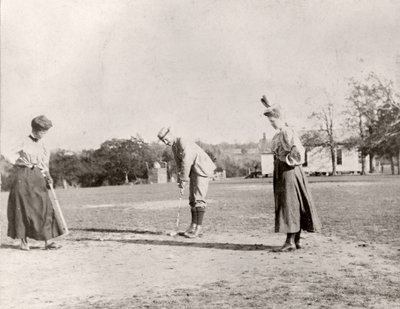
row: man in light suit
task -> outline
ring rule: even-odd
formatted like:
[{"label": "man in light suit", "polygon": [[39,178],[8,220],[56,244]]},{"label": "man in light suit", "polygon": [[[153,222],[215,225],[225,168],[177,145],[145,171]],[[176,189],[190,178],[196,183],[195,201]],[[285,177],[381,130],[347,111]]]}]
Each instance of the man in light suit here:
[{"label": "man in light suit", "polygon": [[178,184],[182,195],[186,186],[189,184],[189,204],[191,208],[191,224],[184,234],[186,237],[193,238],[199,237],[202,233],[202,225],[203,219],[206,209],[206,199],[210,177],[212,177],[216,166],[204,150],[200,148],[197,144],[192,141],[188,141],[178,137],[173,136],[169,128],[162,128],[158,134],[158,138],[167,145],[172,147],[172,151],[177,165],[178,173]]}]

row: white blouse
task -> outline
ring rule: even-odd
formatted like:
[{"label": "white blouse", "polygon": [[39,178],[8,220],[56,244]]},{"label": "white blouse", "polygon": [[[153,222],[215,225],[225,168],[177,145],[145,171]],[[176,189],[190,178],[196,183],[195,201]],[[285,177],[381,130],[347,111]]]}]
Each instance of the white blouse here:
[{"label": "white blouse", "polygon": [[300,165],[304,163],[304,156],[305,150],[298,136],[295,131],[291,128],[286,126],[281,129],[274,136],[272,140],[272,151],[277,158],[281,161],[286,163],[290,166]]},{"label": "white blouse", "polygon": [[42,140],[35,141],[30,137],[34,137],[31,135],[25,138],[19,145],[13,147],[11,151],[6,157],[11,163],[17,166],[26,166],[31,168],[36,166],[43,172],[49,172],[49,153],[46,148]]}]

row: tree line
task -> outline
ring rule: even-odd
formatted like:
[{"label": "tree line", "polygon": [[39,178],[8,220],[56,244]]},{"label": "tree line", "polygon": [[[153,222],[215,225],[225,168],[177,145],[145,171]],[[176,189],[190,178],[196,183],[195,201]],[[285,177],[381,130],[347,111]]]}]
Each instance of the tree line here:
[{"label": "tree line", "polygon": [[[395,92],[393,82],[382,79],[371,72],[364,80],[351,79],[349,83],[349,92],[343,109],[326,91],[325,99],[316,105],[312,114],[308,118],[313,121],[318,129],[310,130],[302,134],[302,140],[306,147],[312,147],[321,146],[330,149],[332,168],[332,175],[336,175],[336,155],[338,147],[356,148],[361,152],[362,174],[374,172],[373,157],[385,158],[390,161],[393,174],[396,163],[400,174],[400,95]],[[59,149],[51,153],[50,162],[50,172],[56,185],[61,186],[65,183],[74,186],[87,187],[107,185],[119,185],[127,183],[142,183],[148,178],[148,172],[155,162],[162,162],[166,165],[169,178],[176,176],[176,167],[171,148],[159,143],[147,143],[141,136],[137,135],[127,139],[113,139],[103,142],[98,149],[83,150],[79,152],[73,152],[63,149]],[[257,169],[260,165],[260,154],[248,154],[249,149],[258,147],[258,143],[236,144],[221,143],[217,145],[213,145],[197,141],[217,165],[217,171],[226,170],[226,177],[239,177],[247,175],[249,170]],[[9,189],[11,164],[0,158],[2,189]],[[337,131],[344,128],[351,133],[348,137],[338,136]],[[366,167],[365,160],[368,155],[370,159],[370,166]],[[239,155],[233,153],[233,149],[240,149]]]},{"label": "tree line", "polygon": [[[149,170],[156,162],[163,166],[167,166],[168,179],[176,178],[176,166],[171,148],[159,143],[154,142],[148,143],[141,136],[137,135],[127,139],[113,139],[103,142],[98,149],[83,150],[78,152],[73,152],[62,148],[52,152],[50,158],[50,172],[56,186],[96,187],[96,186],[146,183]],[[240,158],[232,154],[232,149],[246,149],[250,147],[257,147],[257,143],[249,144],[227,144],[213,145],[197,141],[215,163],[217,167],[217,172],[225,170],[227,177],[238,177],[245,176],[249,170],[260,164],[258,157],[242,154]],[[0,162],[3,166],[2,181],[2,190],[8,190],[10,185],[12,165],[2,158]]]}]

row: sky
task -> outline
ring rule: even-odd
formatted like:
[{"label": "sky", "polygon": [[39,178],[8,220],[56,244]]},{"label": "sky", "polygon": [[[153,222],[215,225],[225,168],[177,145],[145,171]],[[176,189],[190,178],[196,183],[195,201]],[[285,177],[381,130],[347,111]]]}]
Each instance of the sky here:
[{"label": "sky", "polygon": [[274,103],[279,103],[286,112],[288,123],[298,129],[311,126],[307,116],[329,99],[339,106],[343,105],[349,89],[348,78],[364,79],[371,70],[386,79],[395,81],[400,89],[400,2],[387,0],[371,1],[334,0],[330,1],[213,0],[1,0],[1,143],[3,147],[30,133],[30,122],[33,117],[44,114],[53,121],[54,126],[46,137],[47,147],[76,150],[96,148],[108,138],[127,138],[139,134],[147,141],[155,141],[157,133],[162,126],[170,126],[176,134],[210,143],[259,141],[264,131],[270,137],[274,133],[263,113],[260,97],[264,94]]}]

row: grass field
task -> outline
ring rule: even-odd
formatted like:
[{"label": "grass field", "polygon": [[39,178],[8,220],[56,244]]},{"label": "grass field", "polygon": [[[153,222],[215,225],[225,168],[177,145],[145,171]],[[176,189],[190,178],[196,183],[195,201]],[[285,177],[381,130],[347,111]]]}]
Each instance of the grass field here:
[{"label": "grass field", "polygon": [[[5,237],[7,193],[1,193],[2,262],[0,288],[0,303],[5,302],[12,308],[20,308],[26,301],[17,299],[21,285],[28,289],[30,283],[24,281],[24,265],[33,265],[29,271],[33,285],[36,279],[50,289],[25,295],[30,304],[27,308],[168,308],[346,308],[400,308],[399,278],[400,244],[400,177],[384,176],[309,177],[313,194],[323,226],[322,234],[305,234],[306,249],[284,254],[272,253],[270,249],[280,245],[285,236],[273,233],[274,213],[271,179],[244,180],[240,179],[212,183],[208,194],[209,204],[205,219],[205,236],[198,240],[167,237],[165,231],[173,231],[178,207],[178,191],[175,184],[127,186],[63,190],[56,191],[72,234],[59,241],[64,245],[61,250],[51,253],[41,250],[32,250],[28,253],[15,250],[13,241]],[[181,212],[182,229],[190,219],[186,199]],[[52,273],[42,272],[53,268],[59,278]]]}]

